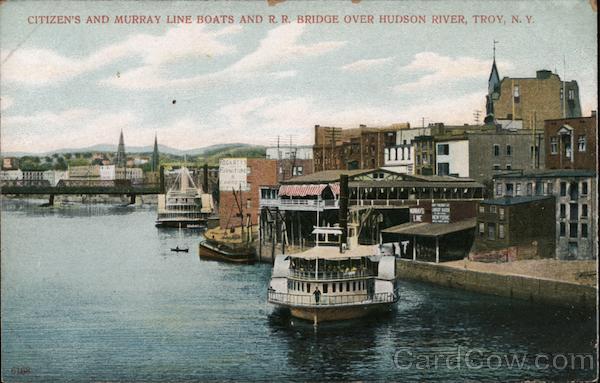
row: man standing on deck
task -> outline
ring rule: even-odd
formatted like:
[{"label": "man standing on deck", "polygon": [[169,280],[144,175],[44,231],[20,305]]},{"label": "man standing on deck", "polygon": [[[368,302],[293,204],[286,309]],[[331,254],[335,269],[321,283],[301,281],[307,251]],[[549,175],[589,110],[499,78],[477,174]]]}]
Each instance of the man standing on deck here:
[{"label": "man standing on deck", "polygon": [[315,291],[313,293],[315,298],[315,302],[318,304],[320,300],[321,293],[318,288],[318,285],[315,289]]}]

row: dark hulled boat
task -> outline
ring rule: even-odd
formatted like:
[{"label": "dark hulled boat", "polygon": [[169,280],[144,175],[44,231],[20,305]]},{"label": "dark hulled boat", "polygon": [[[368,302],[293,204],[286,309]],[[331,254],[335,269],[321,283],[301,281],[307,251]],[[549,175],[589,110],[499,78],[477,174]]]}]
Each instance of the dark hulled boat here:
[{"label": "dark hulled boat", "polygon": [[207,239],[199,243],[199,258],[216,260],[235,263],[254,263],[256,260],[256,250],[252,247],[246,244],[235,244],[220,242],[215,240]]}]

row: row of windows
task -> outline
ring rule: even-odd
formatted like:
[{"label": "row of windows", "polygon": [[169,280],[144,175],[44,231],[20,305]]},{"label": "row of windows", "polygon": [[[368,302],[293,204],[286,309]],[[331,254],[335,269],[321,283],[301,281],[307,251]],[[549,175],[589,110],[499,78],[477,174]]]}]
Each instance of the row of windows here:
[{"label": "row of windows", "polygon": [[305,292],[310,293],[314,292],[318,287],[322,287],[322,293],[327,293],[331,291],[332,293],[341,292],[347,292],[361,290],[365,290],[367,285],[367,281],[363,280],[350,282],[337,282],[317,284],[312,284],[315,288],[311,290],[311,283],[307,282],[304,282],[288,280],[288,289],[292,290]]},{"label": "row of windows", "polygon": [[[523,193],[521,183],[508,183],[504,184],[500,183],[496,183],[496,195],[500,196],[504,195],[509,196],[519,196],[524,195],[528,196],[537,195],[552,195],[554,190],[554,182],[527,182],[525,185],[525,192]],[[572,200],[578,199],[579,194],[579,185],[576,181],[569,184],[569,194]],[[560,196],[563,197],[567,196],[567,182],[560,182]],[[588,195],[588,182],[584,180],[581,184],[581,195]]]},{"label": "row of windows", "polygon": [[[389,161],[402,160],[411,160],[411,151],[410,147],[406,147],[406,155],[405,152],[404,147],[399,147],[401,148],[386,148],[384,154],[385,158]],[[399,156],[399,152],[400,154],[400,159]]]},{"label": "row of windows", "polygon": [[[579,152],[585,152],[587,147],[587,139],[585,135],[578,135],[577,147]],[[555,136],[550,138],[550,148],[551,154],[555,155],[558,154],[558,150],[559,142],[558,137]],[[571,150],[571,145],[570,140],[565,142],[565,154],[570,158]]]},{"label": "row of windows", "polygon": [[[499,156],[500,154],[500,146],[496,144],[494,144],[493,147],[493,155],[495,156]],[[512,154],[512,147],[511,145],[507,145],[506,144],[505,153],[507,156],[511,156]]]},{"label": "row of windows", "polygon": [[502,207],[498,207],[494,205],[489,206],[487,210],[485,205],[480,205],[479,208],[479,212],[482,213],[486,213],[486,210],[490,213],[495,214],[497,213],[499,215],[499,219],[504,219],[505,215],[505,209]]},{"label": "row of windows", "polygon": [[[581,238],[588,238],[588,223],[581,223],[580,225],[577,223],[570,223],[568,227],[569,227],[569,231],[568,238],[578,238],[578,225],[580,228]],[[566,228],[567,230],[567,225],[565,222],[561,222],[559,232],[560,237],[566,237],[567,235]]]},{"label": "row of windows", "polygon": [[[576,203],[573,203],[569,204],[569,216],[571,220],[576,220],[579,216],[579,205]],[[582,204],[581,207],[581,218],[587,218],[588,216],[588,205],[586,204]],[[559,212],[560,214],[560,218],[566,218],[566,210],[567,212],[566,204],[560,204]]]},{"label": "row of windows", "polygon": [[503,224],[488,223],[480,222],[478,226],[479,230],[479,235],[482,237],[486,235],[486,225],[487,227],[487,240],[505,239],[505,225]]}]

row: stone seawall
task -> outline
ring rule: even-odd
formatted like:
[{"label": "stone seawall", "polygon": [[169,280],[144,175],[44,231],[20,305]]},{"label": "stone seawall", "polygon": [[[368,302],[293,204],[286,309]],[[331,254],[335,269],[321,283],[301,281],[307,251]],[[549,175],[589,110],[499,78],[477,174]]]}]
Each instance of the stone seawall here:
[{"label": "stone seawall", "polygon": [[447,287],[462,289],[475,292],[500,296],[540,303],[586,310],[594,310],[596,306],[597,289],[595,287],[553,280],[514,275],[507,275],[462,269],[436,264],[403,260],[397,260],[397,276],[402,279],[421,281]]}]

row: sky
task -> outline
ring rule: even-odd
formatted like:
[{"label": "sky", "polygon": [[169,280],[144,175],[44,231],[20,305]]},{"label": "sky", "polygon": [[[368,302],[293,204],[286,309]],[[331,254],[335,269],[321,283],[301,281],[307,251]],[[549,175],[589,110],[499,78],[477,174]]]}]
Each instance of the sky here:
[{"label": "sky", "polygon": [[[435,122],[450,124],[473,123],[475,110],[485,111],[485,98],[495,39],[497,64],[501,77],[534,77],[537,69],[548,69],[579,83],[583,115],[588,115],[597,106],[597,35],[596,14],[588,0],[546,1],[360,1],[287,1],[270,7],[266,1],[162,2],[155,1],[65,2],[3,2],[0,6],[0,107],[1,151],[41,153],[63,148],[78,148],[101,144],[117,144],[120,130],[124,133],[126,147],[152,145],[156,133],[160,144],[184,150],[222,143],[276,144],[278,135],[283,143],[312,144],[315,125],[354,127],[359,125],[380,126],[409,121],[412,127]],[[30,24],[31,16],[80,16],[80,24]],[[379,23],[379,15],[425,15],[426,24]],[[160,23],[128,25],[113,23],[117,15],[160,16]],[[297,24],[297,15],[338,15],[338,24]],[[431,24],[432,15],[464,15],[467,24]],[[196,23],[198,16],[232,15],[234,23]],[[475,23],[472,15],[503,16],[506,23]],[[167,17],[191,15],[193,24],[167,24]],[[240,23],[242,15],[263,15],[263,23]],[[108,16],[109,24],[87,24],[87,16]],[[352,15],[373,15],[374,23],[356,23]],[[519,15],[522,23],[511,23],[511,15]],[[290,23],[280,23],[282,14],[290,17]],[[277,23],[268,23],[268,15],[274,15]]]}]

